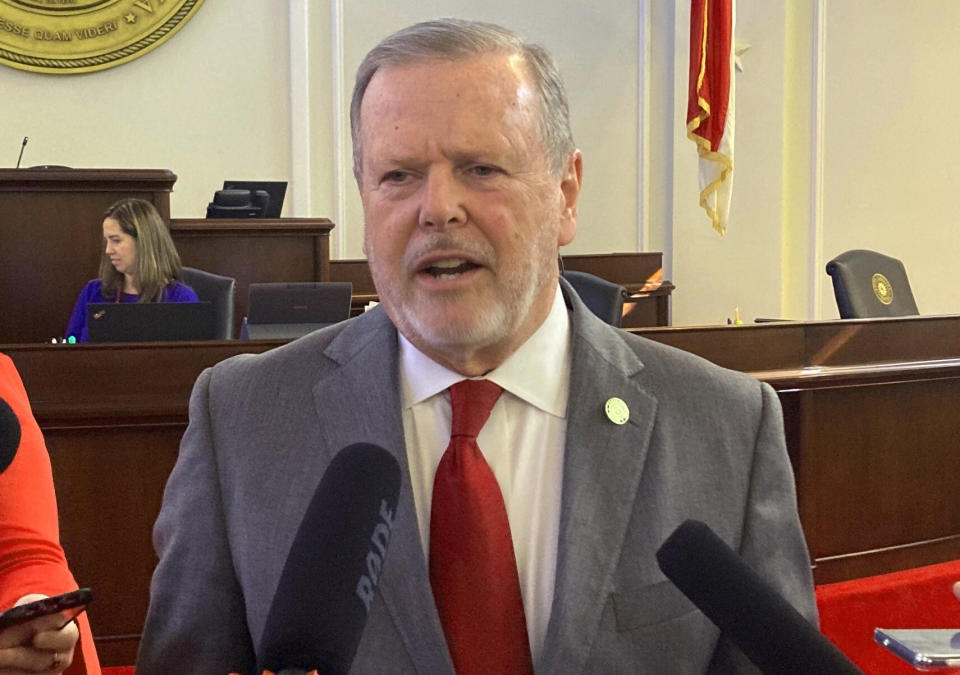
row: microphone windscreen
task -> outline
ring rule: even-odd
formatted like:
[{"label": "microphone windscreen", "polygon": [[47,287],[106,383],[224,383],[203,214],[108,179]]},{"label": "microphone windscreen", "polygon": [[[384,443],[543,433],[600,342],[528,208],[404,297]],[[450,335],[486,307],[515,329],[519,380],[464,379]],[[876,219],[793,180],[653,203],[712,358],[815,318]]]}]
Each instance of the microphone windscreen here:
[{"label": "microphone windscreen", "polygon": [[325,472],[306,511],[292,544],[269,612],[261,642],[261,668],[276,672],[284,668],[318,669],[322,673],[346,673],[354,657],[380,575],[396,509],[400,487],[400,470],[396,459],[384,449],[372,444],[358,443],[345,448],[336,455]]},{"label": "microphone windscreen", "polygon": [[705,524],[694,520],[687,520],[672,533],[657,552],[656,557],[661,571],[765,674],[807,674],[811,673],[862,674],[846,657],[773,588],[766,582]]},{"label": "microphone windscreen", "polygon": [[0,473],[4,472],[12,462],[17,452],[21,437],[21,426],[15,413],[6,401],[0,398]]}]

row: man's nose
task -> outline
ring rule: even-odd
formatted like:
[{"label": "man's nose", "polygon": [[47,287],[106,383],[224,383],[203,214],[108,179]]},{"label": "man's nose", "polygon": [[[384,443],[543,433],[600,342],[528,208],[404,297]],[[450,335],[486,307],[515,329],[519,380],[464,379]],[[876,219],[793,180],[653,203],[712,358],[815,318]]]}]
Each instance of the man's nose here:
[{"label": "man's nose", "polygon": [[427,175],[423,189],[420,211],[419,225],[441,229],[451,226],[461,225],[466,222],[466,212],[464,203],[465,193],[465,188],[450,170],[430,170]]}]

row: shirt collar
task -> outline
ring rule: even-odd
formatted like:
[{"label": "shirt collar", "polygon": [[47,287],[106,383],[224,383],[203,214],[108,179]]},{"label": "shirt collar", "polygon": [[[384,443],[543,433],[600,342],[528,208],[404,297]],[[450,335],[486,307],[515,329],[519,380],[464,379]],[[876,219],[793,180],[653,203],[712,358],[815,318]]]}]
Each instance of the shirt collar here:
[{"label": "shirt collar", "polygon": [[[534,334],[500,365],[484,376],[512,394],[547,413],[560,417],[565,417],[569,390],[570,356],[570,321],[562,293],[558,285],[552,307],[547,317]],[[430,359],[398,332],[399,341],[402,406],[406,409],[444,391],[453,384],[466,378]]]}]

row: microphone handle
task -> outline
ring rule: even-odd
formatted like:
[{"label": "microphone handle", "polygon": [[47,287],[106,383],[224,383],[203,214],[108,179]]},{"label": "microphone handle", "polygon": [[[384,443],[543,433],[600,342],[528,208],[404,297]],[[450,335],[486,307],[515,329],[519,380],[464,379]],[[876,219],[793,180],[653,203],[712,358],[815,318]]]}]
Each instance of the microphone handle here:
[{"label": "microphone handle", "polygon": [[863,675],[862,671],[810,623],[776,590],[756,572],[725,542],[704,523],[688,519],[672,533],[657,552],[656,557],[662,572],[766,675],[805,675],[809,673],[829,673],[833,675]]}]

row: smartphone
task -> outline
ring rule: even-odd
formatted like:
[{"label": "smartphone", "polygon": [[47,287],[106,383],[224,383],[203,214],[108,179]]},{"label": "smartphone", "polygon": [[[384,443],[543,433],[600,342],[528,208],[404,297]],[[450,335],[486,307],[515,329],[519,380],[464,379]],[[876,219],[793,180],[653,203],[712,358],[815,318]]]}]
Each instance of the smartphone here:
[{"label": "smartphone", "polygon": [[59,613],[63,619],[61,627],[65,625],[85,610],[87,605],[93,600],[93,594],[89,588],[82,588],[62,594],[38,600],[14,607],[0,614],[0,630],[29,621],[42,616]]},{"label": "smartphone", "polygon": [[960,667],[960,629],[894,629],[874,628],[874,640],[912,665],[918,670],[927,671],[956,668]]}]

